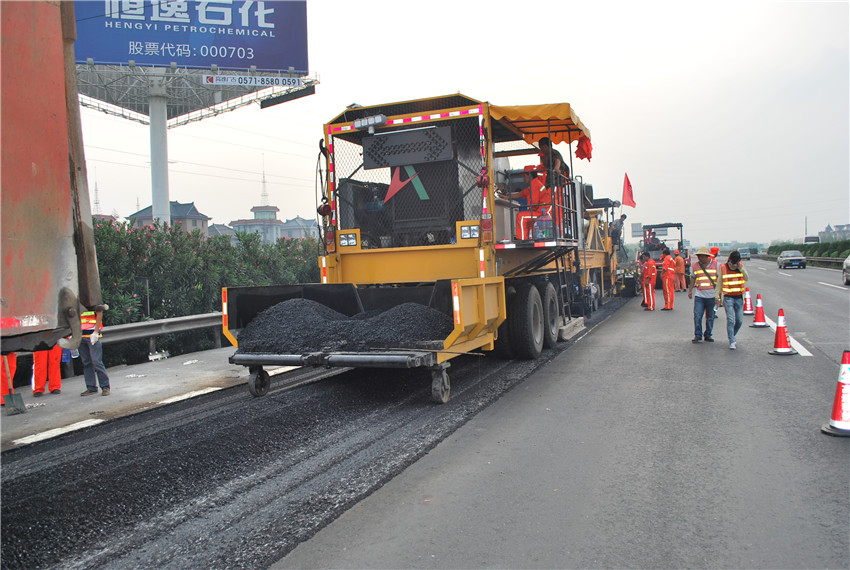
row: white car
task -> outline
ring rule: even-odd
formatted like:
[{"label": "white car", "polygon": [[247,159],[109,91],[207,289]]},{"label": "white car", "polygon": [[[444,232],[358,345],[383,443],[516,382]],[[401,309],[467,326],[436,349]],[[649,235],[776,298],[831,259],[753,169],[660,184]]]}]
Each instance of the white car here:
[{"label": "white car", "polygon": [[845,285],[850,285],[850,255],[843,261],[843,281]]}]

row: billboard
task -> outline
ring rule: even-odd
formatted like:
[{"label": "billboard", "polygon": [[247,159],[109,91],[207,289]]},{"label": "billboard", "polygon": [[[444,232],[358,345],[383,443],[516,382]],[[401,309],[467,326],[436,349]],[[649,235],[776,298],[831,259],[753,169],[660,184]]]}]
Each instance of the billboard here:
[{"label": "billboard", "polygon": [[125,65],[132,60],[136,66],[169,67],[173,63],[182,68],[210,69],[214,65],[221,69],[268,71],[289,71],[304,75],[308,74],[306,0],[259,1],[245,0],[113,0],[85,1],[77,0],[75,4],[77,31],[75,54],[77,64]]}]

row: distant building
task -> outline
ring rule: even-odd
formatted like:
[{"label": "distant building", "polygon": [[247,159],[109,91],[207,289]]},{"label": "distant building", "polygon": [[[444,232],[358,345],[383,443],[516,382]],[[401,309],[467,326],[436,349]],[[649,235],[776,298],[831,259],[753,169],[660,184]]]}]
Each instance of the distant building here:
[{"label": "distant building", "polygon": [[298,216],[283,223],[283,237],[290,238],[301,238],[310,237],[319,238],[319,228],[316,220],[307,220]]},{"label": "distant building", "polygon": [[229,236],[231,244],[235,244],[237,240],[235,235],[236,233],[234,229],[224,224],[210,224],[207,233],[208,237],[222,236]]},{"label": "distant building", "polygon": [[818,233],[818,237],[820,238],[820,242],[829,242],[850,239],[850,224],[845,224],[841,225],[837,225],[833,227],[828,224],[825,230]]},{"label": "distant building", "polygon": [[[208,232],[208,223],[211,218],[199,212],[193,202],[187,204],[183,204],[175,201],[170,201],[170,216],[172,225],[180,225],[185,231],[190,232],[196,230],[200,230],[206,236]],[[149,206],[127,217],[133,227],[140,227],[153,224],[152,206]]]},{"label": "distant building", "polygon": [[274,243],[283,236],[283,229],[284,222],[276,218],[279,210],[276,206],[264,205],[251,207],[251,210],[254,215],[254,219],[242,219],[231,221],[229,225],[232,227],[235,232],[256,233],[260,234],[263,243]]}]

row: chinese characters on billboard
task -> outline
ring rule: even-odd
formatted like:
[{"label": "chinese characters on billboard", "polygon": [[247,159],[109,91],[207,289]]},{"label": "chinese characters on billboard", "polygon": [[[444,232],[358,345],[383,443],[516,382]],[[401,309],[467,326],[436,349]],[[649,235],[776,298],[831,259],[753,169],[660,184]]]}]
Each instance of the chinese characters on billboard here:
[{"label": "chinese characters on billboard", "polygon": [[221,69],[249,69],[253,67],[260,71],[286,71],[292,68],[298,74],[308,74],[306,14],[306,0],[263,1],[239,0],[177,1],[135,0],[75,1],[77,32],[75,51],[77,63],[86,63],[90,58],[96,64],[121,65],[133,60],[137,66],[169,66],[173,63],[180,67],[208,69],[214,64]]}]

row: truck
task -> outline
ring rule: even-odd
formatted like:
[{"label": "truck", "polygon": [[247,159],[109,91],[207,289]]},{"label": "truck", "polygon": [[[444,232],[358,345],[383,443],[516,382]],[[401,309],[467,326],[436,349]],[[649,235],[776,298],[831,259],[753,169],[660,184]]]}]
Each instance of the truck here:
[{"label": "truck", "polygon": [[5,2],[0,11],[2,54],[0,120],[2,127],[0,134],[0,184],[2,188],[2,297],[0,301],[0,335],[3,354],[46,349],[59,344],[66,348],[77,348],[81,337],[80,311],[85,309],[104,308],[96,259],[77,91],[73,47],[76,31],[73,2]]},{"label": "truck", "polygon": [[[590,133],[569,104],[499,106],[458,94],[367,106],[350,106],[324,125],[319,154],[326,174],[317,197],[322,237],[318,258],[322,283],[222,288],[223,333],[237,349],[229,361],[249,368],[248,390],[256,397],[269,392],[268,366],[308,366],[422,369],[430,373],[432,399],[442,404],[449,400],[451,359],[479,350],[505,358],[535,359],[623,286],[607,229],[614,202],[594,200],[592,185],[565,171],[533,166],[541,158],[540,139],[571,146],[565,161],[572,167],[573,145],[589,147]],[[548,192],[540,203],[522,203],[508,197],[527,187],[531,177],[540,176]],[[442,319],[440,327],[429,325]]]},{"label": "truck", "polygon": [[[691,265],[690,252],[688,245],[684,238],[682,223],[661,223],[642,226],[643,238],[639,243],[637,259],[644,253],[648,254],[655,262],[657,270],[655,288],[662,288],[662,263],[661,258],[662,250],[666,247],[675,258],[674,252],[678,250],[685,262],[685,278],[688,286],[690,282],[690,269]],[[679,231],[670,236],[670,229]]]}]

